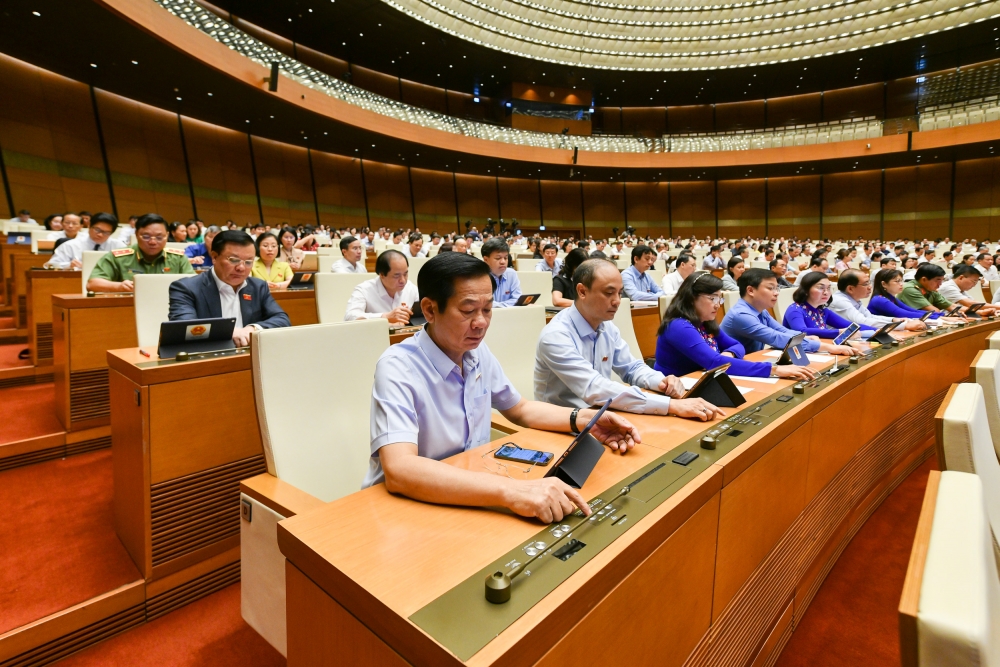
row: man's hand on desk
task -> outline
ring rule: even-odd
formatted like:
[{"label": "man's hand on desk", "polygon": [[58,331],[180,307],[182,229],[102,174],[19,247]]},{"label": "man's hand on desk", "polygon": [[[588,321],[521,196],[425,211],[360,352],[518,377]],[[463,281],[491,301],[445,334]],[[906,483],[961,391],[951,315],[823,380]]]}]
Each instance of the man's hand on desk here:
[{"label": "man's hand on desk", "polygon": [[404,325],[408,324],[412,315],[412,310],[405,304],[401,304],[400,306],[385,314],[385,317],[390,323],[395,324]]},{"label": "man's hand on desk", "polygon": [[250,339],[252,332],[256,329],[251,325],[249,325],[244,327],[234,330],[233,335],[233,339],[238,347],[247,347],[250,343]]},{"label": "man's hand on desk", "polygon": [[666,377],[661,382],[657,388],[657,390],[672,398],[679,398],[684,395],[685,391],[682,381],[676,377],[671,375]]},{"label": "man's hand on desk", "polygon": [[126,280],[119,283],[119,291],[124,292],[134,292],[134,282],[131,280]]},{"label": "man's hand on desk", "polygon": [[[606,412],[592,429],[591,433],[596,439],[609,446],[613,450],[623,455],[641,441],[638,431],[629,421],[617,413]],[[581,412],[581,419],[586,415]],[[591,414],[587,419],[593,418]]]},{"label": "man's hand on desk", "polygon": [[77,259],[72,259],[69,268],[74,269],[82,269],[82,263],[81,261]]},{"label": "man's hand on desk", "polygon": [[591,513],[589,506],[579,492],[558,478],[543,478],[534,480],[519,480],[513,484],[508,484],[505,490],[505,506],[521,516],[535,517],[546,523],[558,522],[579,508],[586,516]]},{"label": "man's hand on desk", "polygon": [[720,419],[725,417],[724,412],[719,408],[701,398],[691,398],[689,399],[674,399],[670,401],[668,412],[671,415],[704,421],[709,421],[715,419]]},{"label": "man's hand on desk", "polygon": [[[922,321],[918,319],[907,319],[903,321],[903,328],[908,331],[921,331],[926,329],[927,325]],[[897,319],[896,321],[901,321]]]},{"label": "man's hand on desk", "polygon": [[816,376],[816,371],[808,367],[792,365],[776,365],[772,367],[772,373],[774,377],[795,380],[813,380]]}]

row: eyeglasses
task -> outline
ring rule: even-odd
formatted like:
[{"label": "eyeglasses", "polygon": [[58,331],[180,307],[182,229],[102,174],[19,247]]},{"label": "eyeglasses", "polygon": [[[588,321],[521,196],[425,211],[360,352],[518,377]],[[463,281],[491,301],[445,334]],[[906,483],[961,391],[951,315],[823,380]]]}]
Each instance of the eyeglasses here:
[{"label": "eyeglasses", "polygon": [[91,232],[103,237],[108,236],[113,232],[102,228],[91,227]]},{"label": "eyeglasses", "polygon": [[[481,456],[481,461],[485,469],[493,474],[504,475],[512,479],[509,469],[512,468],[516,471],[520,472],[527,476],[531,471],[534,466],[533,464],[527,468],[523,468],[512,464],[505,463],[489,458],[489,457],[501,447],[497,447],[487,452]],[[514,443],[505,443],[504,446],[509,445]]]},{"label": "eyeglasses", "polygon": [[829,285],[824,285],[818,284],[814,286],[817,290],[823,293],[829,293],[832,291],[832,287]]},{"label": "eyeglasses", "polygon": [[724,301],[724,297],[720,295],[716,295],[702,294],[702,296],[706,298],[715,305],[721,305]]},{"label": "eyeglasses", "polygon": [[237,257],[229,256],[231,257],[226,258],[229,264],[235,267],[241,266],[241,264],[247,268],[252,268],[255,261],[254,259],[247,260],[243,260]]},{"label": "eyeglasses", "polygon": [[139,235],[140,239],[147,243],[158,242],[162,242],[166,241],[167,237],[165,236]]}]

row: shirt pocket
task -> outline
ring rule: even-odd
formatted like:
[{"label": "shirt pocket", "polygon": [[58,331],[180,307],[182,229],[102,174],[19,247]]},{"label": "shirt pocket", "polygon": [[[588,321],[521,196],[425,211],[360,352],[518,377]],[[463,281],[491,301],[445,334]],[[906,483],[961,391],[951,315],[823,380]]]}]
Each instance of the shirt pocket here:
[{"label": "shirt pocket", "polygon": [[490,441],[491,427],[491,394],[488,392],[479,396],[473,397],[473,410],[470,437],[472,446],[476,446]]}]

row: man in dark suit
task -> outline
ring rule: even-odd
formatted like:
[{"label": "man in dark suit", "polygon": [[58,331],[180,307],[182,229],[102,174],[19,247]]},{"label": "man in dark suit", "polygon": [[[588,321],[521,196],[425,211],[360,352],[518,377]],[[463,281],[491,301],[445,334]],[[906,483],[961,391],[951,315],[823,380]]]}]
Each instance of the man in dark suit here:
[{"label": "man in dark suit", "polygon": [[213,240],[211,250],[212,268],[194,277],[175,281],[169,287],[169,321],[231,317],[236,318],[236,326],[232,338],[239,347],[249,345],[251,333],[256,329],[290,327],[290,319],[273,298],[266,282],[249,276],[256,254],[253,239],[243,231],[227,230],[217,234]]}]

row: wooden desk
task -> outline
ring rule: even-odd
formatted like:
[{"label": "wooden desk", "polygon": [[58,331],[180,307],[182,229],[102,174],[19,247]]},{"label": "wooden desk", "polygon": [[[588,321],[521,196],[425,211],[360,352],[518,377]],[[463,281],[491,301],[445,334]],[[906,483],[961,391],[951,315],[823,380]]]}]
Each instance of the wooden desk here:
[{"label": "wooden desk", "polygon": [[[724,455],[593,558],[464,663],[409,620],[411,615],[539,532],[541,524],[501,512],[424,504],[388,494],[380,484],[279,523],[277,541],[286,559],[288,665],[515,665],[620,664],[626,646],[630,665],[759,665],[772,663],[843,548],[887,494],[934,451],[934,414],[950,384],[967,378],[971,361],[1000,323],[992,322],[919,340],[857,369],[818,391]],[[642,445],[625,457],[605,454],[581,492],[588,499],[622,482],[649,461],[703,432],[703,424],[673,418],[631,415],[642,434]],[[522,445],[560,452],[570,436],[524,431],[504,437]],[[772,384],[739,381],[740,386],[754,386],[748,405],[789,388],[789,381]],[[448,461],[454,465],[481,470],[480,451],[468,451]]]},{"label": "wooden desk", "polygon": [[[110,409],[108,399],[108,368],[105,354],[107,350],[138,346],[135,324],[134,299],[131,294],[86,296],[81,294],[62,294],[53,297],[53,349],[55,372],[57,418],[67,431],[106,426],[110,423]],[[318,322],[315,303],[315,292],[311,290],[276,290],[271,293],[288,315],[293,325],[314,324]]]},{"label": "wooden desk", "polygon": [[14,269],[12,258],[17,255],[26,255],[30,254],[30,245],[7,245],[5,235],[0,246],[0,277],[3,281],[3,289],[4,303],[9,307],[15,306],[13,295],[13,283]]},{"label": "wooden desk", "polygon": [[239,480],[266,471],[254,406],[249,353],[215,359],[180,363],[142,356],[137,348],[108,351],[114,479],[115,530],[146,582],[147,614],[151,606],[159,613],[230,584],[239,578]]},{"label": "wooden desk", "polygon": [[12,271],[10,283],[11,287],[11,305],[14,306],[13,312],[16,329],[27,329],[27,273],[33,269],[40,269],[51,258],[51,254],[16,253],[11,255],[10,260]]},{"label": "wooden desk", "polygon": [[77,270],[31,270],[26,273],[26,291],[28,339],[32,363],[36,366],[51,366],[53,362],[53,354],[52,297],[58,293],[66,293],[81,286],[81,272]]}]

